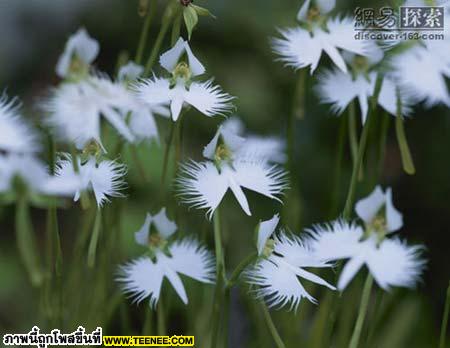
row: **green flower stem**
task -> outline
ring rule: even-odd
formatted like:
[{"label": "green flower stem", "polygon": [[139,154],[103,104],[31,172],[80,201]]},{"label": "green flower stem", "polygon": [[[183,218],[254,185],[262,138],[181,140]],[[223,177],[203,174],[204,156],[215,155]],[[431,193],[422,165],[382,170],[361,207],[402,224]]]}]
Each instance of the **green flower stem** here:
[{"label": "green flower stem", "polygon": [[255,261],[257,261],[256,260],[258,256],[256,252],[254,252],[246,257],[245,259],[240,262],[233,272],[226,285],[226,289],[229,289],[233,287],[239,278],[242,273],[247,267],[249,265]]},{"label": "green flower stem", "polygon": [[43,276],[41,267],[35,238],[30,215],[28,203],[26,197],[19,197],[16,204],[15,216],[16,238],[18,249],[23,262],[27,270],[31,282],[33,286],[41,286],[43,281]]},{"label": "green flower stem", "polygon": [[140,158],[138,153],[137,146],[133,144],[130,146],[130,150],[132,157],[132,158],[136,166],[140,176],[142,180],[147,184],[150,180],[146,172],[146,171],[145,167]]},{"label": "green flower stem", "polygon": [[[348,111],[349,118],[348,127],[349,141],[352,159],[353,163],[357,160],[358,154],[358,149],[357,130],[356,109],[354,100],[349,104]],[[363,175],[362,164],[361,162],[358,179],[362,180]]]},{"label": "green flower stem", "polygon": [[363,128],[358,148],[358,152],[356,160],[353,164],[353,166],[349,188],[343,213],[343,218],[347,221],[350,217],[353,206],[356,188],[357,180],[361,166],[364,157],[371,120],[374,114],[375,113],[382,82],[382,79],[379,75],[376,82],[374,96],[373,95],[369,113],[364,125]]},{"label": "green flower stem", "polygon": [[176,123],[171,121],[169,133],[166,144],[165,149],[163,160],[163,167],[161,177],[161,187],[163,188],[164,186],[167,174],[167,169],[169,160],[170,152],[173,142],[175,132],[176,124]]},{"label": "green flower stem", "polygon": [[222,246],[220,212],[218,207],[215,212],[213,217],[214,229],[215,250],[216,258],[216,286],[214,295],[213,312],[212,316],[211,337],[211,341],[210,348],[216,348],[219,331],[221,314],[221,308],[223,293],[224,263]]},{"label": "green flower stem", "polygon": [[160,294],[160,296],[157,307],[157,331],[158,335],[162,336],[166,335],[167,329],[166,331],[165,316],[165,310],[163,300],[163,298]]},{"label": "green flower stem", "polygon": [[135,59],[136,64],[141,64],[142,59],[146,44],[152,20],[154,17],[156,13],[157,5],[157,1],[153,0],[150,0],[148,6],[147,11],[142,29],[140,36],[139,43],[136,54]]},{"label": "green flower stem", "polygon": [[377,170],[378,170],[377,178],[381,177],[383,171],[385,156],[386,148],[386,144],[389,127],[391,119],[391,117],[386,111],[382,116],[381,128],[381,132],[379,140],[380,140],[379,144],[378,155],[378,166]]},{"label": "green flower stem", "polygon": [[286,348],[286,347],[277,330],[270,315],[269,311],[265,303],[264,302],[260,302],[264,317],[265,320],[274,341],[277,347],[278,348]]},{"label": "green flower stem", "polygon": [[373,278],[370,273],[369,273],[366,279],[363,290],[356,323],[353,332],[349,346],[349,348],[357,348],[359,343],[360,337],[367,311],[371,291],[373,284]]},{"label": "green flower stem", "polygon": [[154,44],[150,55],[145,66],[144,76],[149,76],[157,57],[161,47],[163,41],[170,27],[173,17],[173,3],[169,3],[167,6],[162,19],[161,27]]},{"label": "green flower stem", "polygon": [[152,322],[153,312],[152,307],[148,306],[146,306],[145,311],[145,317],[142,329],[142,334],[143,336],[152,334]]},{"label": "green flower stem", "polygon": [[97,245],[99,238],[101,228],[102,212],[100,208],[97,208],[97,211],[94,224],[93,230],[90,241],[88,251],[88,256],[87,261],[88,267],[92,268],[95,266]]},{"label": "green flower stem", "polygon": [[406,137],[405,133],[404,124],[402,113],[402,103],[401,98],[397,90],[397,111],[395,128],[401,156],[403,168],[406,173],[410,175],[415,175],[415,167]]},{"label": "green flower stem", "polygon": [[347,129],[346,129],[348,121],[347,117],[343,116],[340,120],[340,124],[337,142],[337,152],[335,166],[335,171],[333,187],[333,191],[330,208],[330,219],[334,219],[338,213],[338,209],[340,192],[341,183],[340,185],[342,170],[342,163],[344,152],[344,146],[346,133]]},{"label": "green flower stem", "polygon": [[[75,173],[79,173],[80,171],[78,160],[78,156],[77,151],[74,145],[71,145],[71,152],[72,162],[73,168]],[[89,197],[86,192],[82,191],[80,193],[80,200],[82,209],[88,209],[90,205],[90,202]]]},{"label": "green flower stem", "polygon": [[446,344],[446,332],[448,324],[448,320],[450,311],[450,282],[449,285],[447,289],[445,307],[441,326],[440,341],[439,348],[445,348]]},{"label": "green flower stem", "polygon": [[294,96],[292,114],[294,117],[294,119],[300,119],[298,120],[304,119],[305,115],[305,101],[307,73],[307,69],[301,69],[298,74],[298,78],[295,89]]}]

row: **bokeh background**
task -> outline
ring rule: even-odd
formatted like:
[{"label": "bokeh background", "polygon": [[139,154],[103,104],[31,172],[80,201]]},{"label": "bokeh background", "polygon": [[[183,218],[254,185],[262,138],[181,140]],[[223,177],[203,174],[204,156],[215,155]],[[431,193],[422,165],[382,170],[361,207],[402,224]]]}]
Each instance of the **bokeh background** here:
[{"label": "bokeh background", "polygon": [[[379,141],[381,118],[377,119],[369,139],[369,155],[366,161],[363,180],[358,183],[357,197],[362,197],[372,190],[379,172],[379,183],[393,188],[396,207],[403,212],[405,224],[400,235],[412,242],[425,243],[425,254],[429,261],[421,283],[416,291],[396,290],[382,296],[380,290],[375,294],[369,315],[373,315],[366,333],[373,336],[371,347],[436,347],[450,271],[450,203],[450,111],[442,106],[427,110],[417,107],[406,123],[407,135],[417,170],[413,177],[403,172],[392,121],[386,146],[385,158],[380,167],[376,162]],[[122,296],[113,280],[117,265],[143,252],[133,244],[133,232],[139,228],[147,211],[155,212],[164,204],[169,206],[170,215],[177,220],[183,233],[195,234],[212,247],[212,226],[201,211],[190,210],[176,203],[168,185],[166,193],[161,194],[160,181],[163,147],[169,124],[167,120],[158,118],[162,144],[144,144],[139,147],[140,159],[150,179],[143,181],[126,147],[119,158],[129,165],[127,198],[115,200],[104,218],[115,222],[102,230],[100,248],[101,260],[94,271],[85,266],[85,257],[76,254],[76,236],[89,223],[88,214],[70,204],[58,212],[64,259],[62,308],[64,319],[56,324],[73,331],[78,323],[91,328],[101,324],[108,334],[139,333],[147,314],[147,305],[134,306]],[[101,50],[95,65],[98,70],[114,75],[119,54],[124,53],[134,56],[143,21],[137,14],[138,1],[112,0],[0,0],[0,87],[10,96],[20,96],[26,116],[41,128],[43,115],[37,105],[58,81],[53,69],[68,36],[82,26],[100,42]],[[292,111],[298,74],[276,61],[270,47],[270,37],[277,35],[277,28],[295,25],[295,17],[301,2],[294,0],[275,1],[271,0],[197,0],[196,4],[208,8],[217,18],[201,18],[190,44],[211,75],[228,92],[236,97],[236,111],[251,132],[263,135],[277,135],[286,139],[288,116]],[[303,118],[295,121],[295,169],[291,175],[293,190],[287,195],[292,208],[286,221],[290,229],[297,232],[313,224],[336,218],[342,209],[350,178],[351,158],[347,141],[340,176],[336,179],[337,166],[336,159],[340,119],[331,114],[327,105],[320,105],[312,89],[315,77],[307,77]],[[46,295],[30,286],[15,246],[14,229],[14,206],[0,207],[0,332],[27,332],[35,323],[46,329],[52,323],[45,309]],[[259,219],[267,219],[283,207],[250,193],[253,217],[246,217],[234,200],[227,196],[223,213],[227,267],[229,271],[252,250],[253,231]],[[170,333],[193,333],[202,347],[201,338],[207,337],[213,288],[186,281],[190,302],[186,310],[168,285],[164,284],[164,300],[170,310],[167,326]],[[321,303],[317,306],[302,304],[297,312],[274,311],[275,321],[290,347],[309,342],[311,347],[321,347],[321,325],[332,319],[324,309],[328,300],[317,288],[315,294]],[[271,338],[260,324],[261,320],[245,286],[232,291],[232,300],[229,347],[271,347]],[[202,148],[213,135],[220,120],[206,118],[192,110],[185,118],[183,133],[183,158],[200,158]],[[337,327],[345,314],[351,319],[357,310],[362,279],[358,279],[340,299]],[[33,220],[40,244],[44,245],[45,211],[33,209]],[[350,15],[356,6],[375,6],[375,1],[338,1],[339,10]],[[147,48],[152,44],[159,28],[158,15],[151,29]],[[336,337],[335,346],[346,346]],[[170,48],[168,37],[162,47]],[[322,67],[331,63],[323,58]],[[165,1],[160,1],[159,14]]]}]

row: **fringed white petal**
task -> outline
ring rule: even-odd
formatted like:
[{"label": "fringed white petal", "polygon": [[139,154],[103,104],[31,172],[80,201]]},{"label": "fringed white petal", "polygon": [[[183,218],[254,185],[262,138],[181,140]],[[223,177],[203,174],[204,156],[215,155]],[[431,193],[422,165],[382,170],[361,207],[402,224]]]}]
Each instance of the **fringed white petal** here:
[{"label": "fringed white petal", "polygon": [[274,307],[279,308],[289,306],[289,310],[296,309],[303,297],[314,303],[318,302],[307,292],[298,279],[295,273],[288,267],[284,264],[277,264],[269,260],[262,260],[245,273],[248,283],[258,286],[255,292],[256,297],[260,299],[264,299],[267,303],[269,307]]},{"label": "fringed white petal", "polygon": [[275,165],[270,165],[262,161],[257,161],[243,160],[237,159],[233,164],[235,181],[241,186],[276,200],[280,201],[279,197],[288,186],[287,173],[281,168]]},{"label": "fringed white petal", "polygon": [[148,297],[150,307],[155,308],[160,296],[161,288],[164,276],[164,270],[158,263],[154,263],[147,257],[142,257],[121,267],[120,268],[120,275],[116,280],[121,283],[123,291],[128,294],[133,298],[133,302],[139,303]]},{"label": "fringed white petal", "polygon": [[287,161],[286,149],[286,145],[285,140],[279,137],[267,137],[257,136],[251,135],[246,138],[243,146],[239,149],[237,153],[237,157],[248,158],[255,158],[262,161],[266,161],[281,164]]},{"label": "fringed white petal", "polygon": [[138,83],[133,86],[133,88],[136,92],[139,99],[143,102],[150,105],[160,105],[162,104],[167,105],[171,102],[170,82],[166,79],[154,77],[150,79],[143,79]]},{"label": "fringed white petal", "polygon": [[8,101],[6,95],[5,95],[0,98],[0,149],[4,151],[20,153],[34,153],[39,151],[40,147],[37,135],[33,129],[19,116],[18,106],[14,98]]},{"label": "fringed white petal", "polygon": [[56,72],[59,77],[63,78],[67,75],[73,56],[75,55],[87,65],[91,64],[97,56],[99,51],[99,43],[94,39],[92,39],[84,28],[80,28],[77,32],[70,37],[66,44],[64,51],[60,57],[57,63],[56,68]]},{"label": "fringed white petal", "polygon": [[342,220],[338,220],[326,225],[317,225],[308,231],[312,239],[311,242],[311,247],[318,259],[328,261],[332,261],[345,258],[349,258],[356,254],[359,250],[359,242],[363,235],[363,231],[362,228],[354,224],[350,224]]},{"label": "fringed white petal", "polygon": [[275,214],[271,219],[264,221],[260,222],[257,234],[257,245],[258,255],[262,255],[265,245],[267,241],[273,233],[275,230],[278,224],[280,219],[279,214]]},{"label": "fringed white petal", "polygon": [[366,56],[372,52],[373,52],[373,46],[376,46],[376,44],[372,42],[365,40],[356,40],[355,37],[354,25],[354,21],[352,17],[336,17],[331,19],[327,21],[327,26],[329,33],[327,36],[327,41],[331,45],[341,49],[355,53],[359,55]]},{"label": "fringed white petal", "polygon": [[170,246],[170,252],[172,256],[166,260],[168,265],[177,272],[192,278],[198,281],[206,283],[213,283],[215,280],[215,260],[213,254],[195,240],[188,238],[184,238],[184,239],[176,241]]},{"label": "fringed white petal", "polygon": [[129,129],[133,134],[136,140],[154,140],[159,144],[159,134],[155,119],[151,110],[147,107],[140,109],[132,112],[130,116],[129,125]]},{"label": "fringed white petal", "polygon": [[190,86],[189,90],[185,92],[185,102],[191,105],[206,116],[211,117],[217,115],[223,115],[228,112],[233,108],[231,101],[233,97],[226,93],[218,86],[213,86],[211,79],[209,81],[200,83],[198,82],[193,82]]},{"label": "fringed white petal", "polygon": [[420,253],[423,248],[422,246],[409,246],[403,241],[396,239],[385,239],[378,248],[373,249],[367,258],[367,264],[371,273],[380,287],[387,290],[392,286],[403,287],[413,287],[417,282],[422,272],[425,262],[420,256]]}]

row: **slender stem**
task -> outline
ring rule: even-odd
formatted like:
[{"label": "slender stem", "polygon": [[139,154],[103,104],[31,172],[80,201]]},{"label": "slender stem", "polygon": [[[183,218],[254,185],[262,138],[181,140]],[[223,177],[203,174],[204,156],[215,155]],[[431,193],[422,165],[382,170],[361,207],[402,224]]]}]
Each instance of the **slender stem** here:
[{"label": "slender stem", "polygon": [[304,119],[305,115],[305,104],[306,80],[307,76],[306,69],[301,69],[298,74],[298,77],[295,89],[294,96],[292,114],[293,117],[299,119]]},{"label": "slender stem", "polygon": [[357,159],[358,149],[357,130],[356,115],[355,108],[355,104],[353,100],[349,105],[348,108],[348,117],[349,115],[348,130],[350,147],[352,158],[354,164]]},{"label": "slender stem", "polygon": [[229,289],[233,287],[238,279],[242,273],[247,267],[249,265],[254,262],[257,258],[258,256],[256,252],[249,255],[243,260],[240,262],[233,272],[226,285],[226,289]]},{"label": "slender stem", "polygon": [[138,48],[136,53],[135,60],[136,64],[140,64],[141,63],[146,44],[149,31],[151,23],[153,18],[156,13],[157,3],[157,1],[151,0],[150,0],[148,6],[146,15],[145,19],[140,36]]},{"label": "slender stem", "polygon": [[42,286],[43,276],[39,259],[37,247],[31,220],[28,203],[25,197],[19,197],[16,204],[15,216],[16,238],[18,248],[23,262],[26,268],[33,286]]},{"label": "slender stem", "polygon": [[381,89],[382,79],[379,75],[376,81],[374,94],[372,98],[370,110],[367,118],[364,124],[359,144],[358,150],[358,154],[356,160],[353,165],[350,184],[343,213],[343,218],[347,221],[350,217],[354,201],[357,180],[361,166],[364,157],[371,120],[376,110],[377,103],[380,91]]},{"label": "slender stem", "polygon": [[170,26],[172,20],[173,14],[172,4],[170,2],[167,6],[162,20],[161,27],[154,44],[150,55],[145,66],[144,76],[148,76],[152,69],[155,62],[163,41],[165,37]]},{"label": "slender stem", "polygon": [[150,181],[146,172],[146,170],[139,156],[136,145],[131,145],[130,147],[130,151],[134,162],[136,166],[140,176],[142,180],[146,183]]},{"label": "slender stem", "polygon": [[92,234],[88,250],[88,255],[87,262],[89,267],[91,268],[95,266],[97,245],[99,238],[101,227],[101,209],[99,208],[98,207],[96,215]]},{"label": "slender stem", "polygon": [[152,322],[153,312],[152,307],[148,306],[147,307],[145,310],[145,316],[144,323],[142,329],[142,335],[150,335],[152,332]]},{"label": "slender stem", "polygon": [[396,133],[400,151],[401,155],[402,163],[404,171],[408,174],[411,175],[415,174],[415,168],[412,157],[406,137],[405,133],[404,124],[402,113],[402,102],[399,91],[397,89],[397,103],[396,128]]},{"label": "slender stem", "polygon": [[448,324],[448,320],[450,311],[450,282],[447,290],[445,306],[442,322],[441,327],[440,339],[440,343],[439,348],[445,348],[446,344],[446,333]]},{"label": "slender stem", "polygon": [[353,332],[349,346],[349,348],[357,348],[359,343],[360,337],[366,315],[372,287],[373,283],[373,278],[369,272],[364,285],[362,296],[357,319]]},{"label": "slender stem", "polygon": [[379,144],[378,157],[378,173],[377,178],[381,177],[383,171],[385,155],[386,151],[386,144],[387,138],[390,122],[390,115],[385,112],[382,116],[381,132],[379,140],[380,140]]},{"label": "slender stem", "polygon": [[270,315],[269,311],[265,303],[261,301],[261,306],[264,316],[264,318],[274,341],[277,347],[278,348],[286,348],[286,347],[277,330]]},{"label": "slender stem", "polygon": [[159,298],[157,314],[158,318],[157,327],[158,335],[160,336],[164,336],[166,333],[166,319],[164,313],[164,304],[162,296],[159,297]]},{"label": "slender stem", "polygon": [[182,14],[180,11],[179,15],[177,15],[173,23],[171,37],[171,45],[174,46],[180,36],[181,27],[182,19]]},{"label": "slender stem", "polygon": [[175,122],[171,122],[169,134],[166,144],[163,161],[163,166],[161,178],[161,187],[163,187],[165,183],[167,173],[167,169],[169,160],[170,152],[173,142],[175,132],[176,124]]},{"label": "slender stem", "polygon": [[216,286],[214,295],[213,312],[212,316],[211,343],[210,348],[216,348],[220,324],[221,310],[221,306],[223,291],[223,273],[224,269],[223,256],[221,235],[221,231],[220,212],[218,207],[214,213],[213,221],[214,219],[214,238],[215,242],[216,264]]}]

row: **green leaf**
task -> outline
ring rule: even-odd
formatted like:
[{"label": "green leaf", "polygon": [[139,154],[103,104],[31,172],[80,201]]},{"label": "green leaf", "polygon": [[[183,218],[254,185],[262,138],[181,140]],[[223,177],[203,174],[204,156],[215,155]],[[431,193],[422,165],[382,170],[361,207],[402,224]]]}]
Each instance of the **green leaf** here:
[{"label": "green leaf", "polygon": [[192,6],[188,6],[184,8],[183,15],[187,30],[189,39],[190,39],[193,31],[198,22],[198,16],[196,11],[195,10]]},{"label": "green leaf", "polygon": [[208,9],[192,4],[191,3],[189,7],[191,7],[196,11],[197,15],[202,16],[209,16],[215,19],[216,18]]}]

